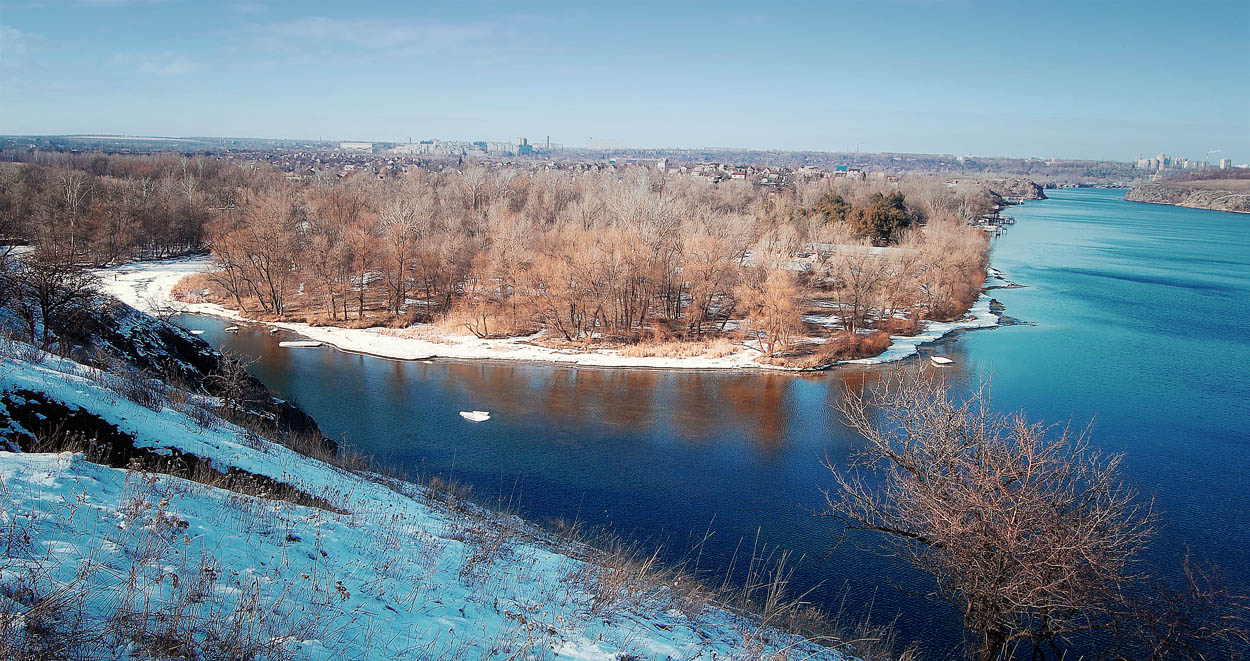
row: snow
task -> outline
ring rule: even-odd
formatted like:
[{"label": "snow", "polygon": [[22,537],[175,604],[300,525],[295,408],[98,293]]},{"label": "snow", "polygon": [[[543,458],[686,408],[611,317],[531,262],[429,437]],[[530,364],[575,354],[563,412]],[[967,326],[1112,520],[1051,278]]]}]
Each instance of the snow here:
[{"label": "snow", "polygon": [[[531,362],[549,362],[602,367],[675,368],[715,369],[769,367],[755,361],[762,353],[750,348],[719,358],[684,357],[680,358],[626,356],[614,349],[584,352],[538,346],[531,343],[537,336],[500,339],[482,339],[471,336],[446,336],[436,341],[395,335],[376,328],[350,329],[285,322],[267,322],[272,326],[284,329],[344,351],[405,360],[421,360],[433,358],[517,360]],[[100,271],[104,291],[139,309],[147,311],[163,308],[185,312],[210,315],[237,321],[247,321],[237,312],[215,304],[178,302],[171,297],[170,291],[184,276],[213,270],[213,264],[207,256],[130,264]]]},{"label": "snow", "polygon": [[491,417],[489,412],[477,410],[471,411],[460,411],[459,414],[464,419],[474,422],[483,422],[489,420]]},{"label": "snow", "polygon": [[[197,607],[181,614],[228,627],[237,618],[251,618],[247,632],[297,658],[473,658],[500,657],[600,659],[632,655],[642,658],[765,658],[782,649],[795,658],[841,659],[838,653],[777,631],[758,631],[758,624],[714,605],[692,606],[670,588],[655,584],[631,584],[611,607],[596,608],[593,578],[602,568],[581,558],[581,550],[514,519],[467,505],[449,506],[444,497],[407,483],[337,468],[264,440],[243,442],[242,430],[224,422],[205,430],[176,410],[153,411],[116,396],[89,378],[93,369],[47,355],[41,363],[12,358],[0,377],[0,390],[35,389],[72,407],[82,407],[135,436],[137,446],[197,454],[222,472],[231,467],[265,475],[334,504],[342,513],[240,494],[173,477],[110,468],[87,462],[80,454],[26,454],[0,451],[0,533],[20,541],[0,554],[0,594],[13,594],[35,575],[44,589],[80,590],[87,622],[102,626],[125,607],[172,614],[192,599]],[[131,640],[86,652],[91,657],[144,656]],[[22,612],[22,605],[5,599],[0,612]]]},{"label": "snow", "polygon": [[[498,339],[483,339],[471,336],[443,336],[436,341],[401,335],[387,329],[350,329],[285,322],[268,322],[270,326],[284,329],[343,351],[404,360],[427,360],[433,358],[513,360],[529,362],[543,362],[600,367],[682,369],[789,369],[758,362],[762,352],[748,348],[720,357],[629,357],[614,349],[578,351],[545,347],[532,344],[538,335]],[[141,310],[174,309],[185,312],[210,315],[237,321],[247,321],[237,312],[216,304],[179,302],[172,299],[170,291],[184,276],[213,270],[212,260],[206,256],[130,264],[99,271],[106,292]],[[897,361],[916,354],[919,345],[934,341],[956,330],[993,327],[998,317],[989,311],[989,296],[982,295],[965,320],[954,322],[927,322],[918,336],[891,336],[892,346],[878,356],[839,363],[873,365]],[[809,321],[831,325],[837,322],[834,316],[821,318],[813,316]]]},{"label": "snow", "polygon": [[290,348],[311,348],[320,346],[324,343],[318,341],[302,340],[297,341],[283,341],[279,342],[279,347]]},{"label": "snow", "polygon": [[[841,317],[835,314],[816,314],[805,314],[801,316],[801,320],[807,323],[830,327],[841,327]],[[817,305],[821,307],[826,307],[818,302]]]},{"label": "snow", "polygon": [[892,343],[886,351],[877,356],[854,360],[843,361],[838,364],[850,364],[873,365],[896,361],[916,354],[920,345],[933,342],[957,330],[988,328],[996,326],[999,320],[997,315],[990,310],[991,298],[983,293],[962,320],[950,322],[927,321],[920,333],[914,336],[891,336]]}]

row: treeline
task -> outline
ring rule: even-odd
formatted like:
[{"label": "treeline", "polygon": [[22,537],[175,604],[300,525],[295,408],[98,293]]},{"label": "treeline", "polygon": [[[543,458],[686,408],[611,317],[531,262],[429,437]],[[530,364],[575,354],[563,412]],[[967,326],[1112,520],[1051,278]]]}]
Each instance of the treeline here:
[{"label": "treeline", "polygon": [[843,331],[853,335],[899,318],[946,318],[960,314],[976,297],[985,270],[985,235],[966,226],[960,213],[979,214],[989,202],[987,191],[974,203],[937,182],[916,182],[899,190],[818,180],[779,194],[741,182],[713,184],[704,179],[671,177],[644,168],[577,175],[555,171],[525,172],[471,168],[461,172],[419,173],[388,181],[358,177],[293,186],[285,181],[245,192],[236,208],[223,210],[208,228],[207,239],[222,270],[204,279],[233,306],[255,314],[302,318],[313,323],[377,323],[383,315],[404,324],[418,320],[443,322],[482,337],[526,334],[543,328],[564,341],[701,339],[741,323],[748,338],[770,355],[789,348],[806,330],[800,319],[814,298],[833,302]]},{"label": "treeline", "polygon": [[[215,299],[251,315],[344,325],[403,325],[426,320],[483,337],[547,332],[544,339],[577,343],[695,340],[731,333],[770,355],[814,347],[838,357],[862,353],[865,336],[908,331],[925,319],[947,319],[963,313],[980,292],[988,241],[965,222],[989,210],[993,197],[983,186],[948,186],[938,179],[912,178],[898,184],[813,178],[786,189],[671,175],[640,167],[583,174],[557,170],[468,168],[384,178],[335,173],[296,177],[259,166],[242,167],[211,158],[131,157],[34,153],[9,154],[27,162],[0,164],[0,235],[29,237],[42,249],[90,265],[171,255],[208,246],[221,269],[186,285],[183,293]],[[804,315],[831,313],[825,323],[804,323]],[[820,342],[797,341],[815,335]]]},{"label": "treeline", "polygon": [[204,226],[222,209],[234,205],[239,191],[253,187],[264,174],[209,158],[188,159],[174,156],[112,157],[101,154],[73,154],[5,150],[0,163],[0,239],[10,244],[17,240],[27,241],[82,264],[99,266],[124,261],[165,257],[203,248]]}]

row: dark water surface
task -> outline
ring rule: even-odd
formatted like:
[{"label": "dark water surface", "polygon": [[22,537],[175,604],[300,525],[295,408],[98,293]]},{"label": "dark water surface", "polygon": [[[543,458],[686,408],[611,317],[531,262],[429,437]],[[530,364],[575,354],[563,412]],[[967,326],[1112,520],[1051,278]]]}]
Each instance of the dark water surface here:
[{"label": "dark water surface", "polygon": [[[929,588],[926,578],[850,543],[830,553],[832,526],[812,517],[832,483],[821,461],[844,462],[860,439],[840,424],[833,408],[846,390],[876,379],[875,369],[842,369],[814,375],[592,369],[488,362],[400,362],[318,349],[285,349],[259,328],[228,336],[221,320],[186,316],[184,325],[205,329],[208,340],[260,358],[252,371],[276,392],[308,409],[328,435],[372,452],[382,462],[421,474],[441,474],[471,485],[478,499],[508,501],[533,520],[561,519],[606,527],[628,539],[661,544],[670,558],[683,556],[710,529],[713,533],[699,557],[699,568],[722,575],[737,551],[740,563],[756,541],[803,555],[793,581],[826,608],[837,609],[843,594],[850,613],[871,607],[875,621],[895,620],[904,638],[923,638],[937,651],[959,642],[958,615],[911,593]],[[994,291],[1010,316],[1033,324],[962,333],[922,352],[940,351],[958,361],[943,371],[955,382],[992,377],[996,408],[1025,410],[1032,418],[1093,425],[1096,446],[1128,453],[1127,471],[1136,488],[1155,497],[1166,525],[1149,562],[1173,574],[1186,547],[1220,564],[1235,583],[1250,586],[1250,320],[1250,216],[1123,202],[1123,191],[1069,190],[1012,210],[1018,222],[996,245],[992,264],[1025,288]],[[458,410],[489,409],[494,419],[478,425],[459,418]]]}]

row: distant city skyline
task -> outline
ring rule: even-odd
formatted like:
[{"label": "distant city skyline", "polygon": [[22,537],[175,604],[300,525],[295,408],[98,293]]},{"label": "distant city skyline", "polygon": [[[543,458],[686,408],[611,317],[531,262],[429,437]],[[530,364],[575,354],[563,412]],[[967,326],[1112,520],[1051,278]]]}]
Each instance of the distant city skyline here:
[{"label": "distant city skyline", "polygon": [[[370,152],[414,156],[429,156],[466,155],[476,152],[492,156],[541,155],[582,151],[627,152],[642,151],[686,151],[839,154],[859,153],[865,155],[911,154],[919,156],[950,156],[961,163],[967,158],[1033,160],[1045,162],[1094,161],[1126,163],[1144,171],[1170,170],[1250,168],[1250,163],[1241,163],[1222,156],[1222,150],[1212,150],[1200,157],[1163,154],[1122,159],[1087,159],[1031,156],[1017,157],[994,154],[954,154],[947,152],[881,152],[804,149],[800,150],[760,149],[719,146],[679,147],[656,146],[632,147],[613,140],[606,143],[593,138],[588,145],[568,145],[547,141],[533,143],[530,150],[519,149],[521,143],[529,141],[527,137],[519,137],[511,141],[480,140],[471,138],[407,137],[401,140],[344,140],[333,137],[251,136],[218,136],[204,135],[166,136],[135,134],[0,134],[5,139],[24,135],[34,138],[75,138],[84,140],[109,138],[124,141],[144,142],[150,140],[180,142],[237,140],[241,142],[266,140],[327,146],[350,152]],[[219,148],[221,143],[206,143],[206,147]]]},{"label": "distant city skyline", "polygon": [[592,137],[632,148],[730,148],[830,152],[857,151],[1132,161],[1162,152],[1196,161],[1246,163],[1250,154],[1250,2],[1047,4],[1045,12],[1030,4],[909,0],[878,3],[632,3],[626,6],[537,3],[375,4],[331,5],[291,2],[208,3],[149,0],[84,0],[64,3],[0,2],[0,133],[255,137],[403,142],[424,139],[512,141],[521,136],[580,148]]}]

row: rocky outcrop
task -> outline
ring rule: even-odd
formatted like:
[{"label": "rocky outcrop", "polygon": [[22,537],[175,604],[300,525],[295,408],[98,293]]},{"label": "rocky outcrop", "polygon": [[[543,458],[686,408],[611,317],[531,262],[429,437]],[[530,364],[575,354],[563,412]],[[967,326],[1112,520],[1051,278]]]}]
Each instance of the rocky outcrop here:
[{"label": "rocky outcrop", "polygon": [[1031,180],[1023,178],[1011,178],[998,180],[988,180],[986,184],[992,192],[1007,200],[1013,199],[1020,200],[1038,200],[1047,199],[1042,186]]},{"label": "rocky outcrop", "polygon": [[[205,341],[173,323],[151,316],[119,301],[110,299],[105,304],[85,310],[66,333],[75,344],[83,348],[93,362],[117,361],[181,388],[217,395],[209,376],[220,369],[223,356]],[[246,392],[242,397],[258,422],[277,431],[307,437],[322,437],[316,421],[300,408],[277,398],[257,379],[249,377]],[[336,449],[334,442],[323,438],[322,445],[332,452]]]},{"label": "rocky outcrop", "polygon": [[196,389],[204,389],[206,376],[219,369],[221,357],[209,344],[179,326],[144,313],[120,301],[110,300],[103,304],[85,311],[73,328],[68,331],[75,343],[128,364],[133,367]]},{"label": "rocky outcrop", "polygon": [[250,495],[281,500],[338,512],[343,512],[323,499],[276,480],[231,466],[222,471],[209,459],[168,447],[153,448],[137,445],[135,436],[122,430],[93,412],[67,405],[42,392],[23,389],[0,392],[0,448],[25,452],[82,452],[87,461],[117,468],[135,468],[213,484],[225,489]]},{"label": "rocky outcrop", "polygon": [[1242,193],[1210,187],[1192,187],[1180,182],[1171,184],[1159,183],[1152,183],[1135,186],[1125,195],[1124,200],[1157,204],[1162,204],[1229,212],[1250,213],[1250,194]]}]

